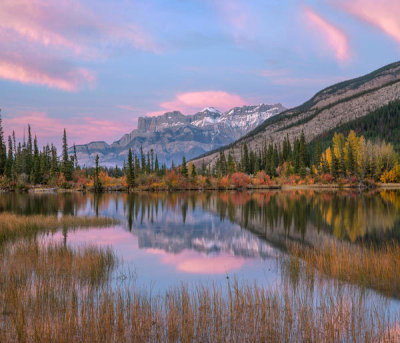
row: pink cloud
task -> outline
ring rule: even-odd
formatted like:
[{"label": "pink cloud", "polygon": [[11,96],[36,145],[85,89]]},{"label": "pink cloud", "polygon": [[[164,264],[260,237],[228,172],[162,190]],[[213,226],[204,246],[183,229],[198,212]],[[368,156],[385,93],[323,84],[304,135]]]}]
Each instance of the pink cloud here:
[{"label": "pink cloud", "polygon": [[227,254],[222,254],[214,256],[209,256],[193,251],[185,250],[178,254],[174,254],[166,253],[165,251],[151,248],[152,249],[146,249],[147,254],[148,253],[161,256],[161,263],[172,265],[179,271],[191,274],[200,274],[213,275],[224,274],[230,272],[237,271],[245,265],[246,261],[243,257],[232,256]]},{"label": "pink cloud", "polygon": [[102,59],[106,57],[107,51],[106,47],[123,44],[146,51],[159,52],[158,48],[150,36],[134,24],[112,21],[111,16],[103,17],[97,12],[85,7],[80,0],[60,0],[56,1],[38,0],[1,0],[0,5],[0,78],[28,84],[42,85],[67,91],[74,91],[87,84],[92,85],[95,78],[93,72],[81,67],[72,67],[72,63],[66,61],[73,60],[74,66],[81,59]]},{"label": "pink cloud", "polygon": [[148,113],[149,116],[153,116],[162,114],[167,111],[179,110],[183,113],[188,114],[194,113],[201,110],[205,107],[214,107],[222,111],[224,111],[236,106],[242,106],[249,103],[238,95],[229,93],[222,91],[202,91],[198,92],[189,92],[177,94],[174,100],[159,104],[162,110]]},{"label": "pink cloud", "polygon": [[340,29],[325,19],[309,7],[304,7],[304,12],[307,24],[308,24],[312,27],[314,32],[316,32],[321,36],[323,43],[327,45],[331,50],[333,50],[337,59],[342,62],[350,60],[350,50],[348,38],[346,34]]},{"label": "pink cloud", "polygon": [[110,22],[107,18],[102,17],[87,8],[78,0],[59,0],[55,2],[51,2],[42,0],[2,0],[0,3],[0,29],[10,31],[29,41],[37,42],[46,46],[57,46],[73,50],[77,54],[82,53],[89,48],[87,43],[92,43],[101,42],[107,45],[117,42],[125,42],[137,48],[154,52],[158,50],[150,36],[132,24],[118,24]]},{"label": "pink cloud", "polygon": [[26,129],[27,124],[31,124],[32,133],[37,134],[38,138],[43,144],[49,142],[61,142],[62,131],[66,127],[70,143],[75,142],[76,144],[87,143],[88,141],[105,140],[111,140],[119,138],[129,130],[126,122],[120,123],[117,121],[107,120],[86,116],[77,117],[72,120],[68,121],[61,119],[49,117],[46,112],[34,111],[16,111],[12,114],[9,114],[3,118],[4,126],[6,135],[10,135],[13,129],[19,138],[22,138],[23,134]]},{"label": "pink cloud", "polygon": [[358,0],[346,1],[341,0],[333,2],[347,12],[367,23],[376,27],[399,43],[400,43],[400,2],[397,0]]},{"label": "pink cloud", "polygon": [[62,63],[50,60],[45,62],[35,63],[33,56],[30,56],[29,58],[17,56],[5,56],[4,54],[0,56],[0,78],[28,84],[44,85],[53,88],[57,88],[66,91],[75,91],[85,86],[86,85],[93,86],[95,82],[95,75],[90,71],[83,68],[74,68]]}]

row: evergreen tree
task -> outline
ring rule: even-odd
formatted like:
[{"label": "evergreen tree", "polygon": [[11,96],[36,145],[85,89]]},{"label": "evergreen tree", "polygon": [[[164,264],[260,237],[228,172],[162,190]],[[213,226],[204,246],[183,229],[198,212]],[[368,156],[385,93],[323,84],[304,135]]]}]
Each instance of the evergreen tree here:
[{"label": "evergreen tree", "polygon": [[227,165],[225,155],[223,151],[221,149],[220,153],[219,162],[219,171],[222,176],[226,175],[227,173]]},{"label": "evergreen tree", "polygon": [[186,159],[184,155],[182,158],[181,173],[183,176],[188,177],[188,171],[186,161]]},{"label": "evergreen tree", "polygon": [[62,171],[67,181],[71,181],[72,179],[73,169],[73,165],[72,161],[70,161],[68,153],[68,149],[67,138],[66,130],[64,129],[63,137],[62,154]]},{"label": "evergreen tree", "polygon": [[32,173],[33,163],[33,148],[32,139],[31,128],[29,124],[28,127],[28,141],[25,150],[25,173],[30,177]]},{"label": "evergreen tree", "polygon": [[40,158],[39,151],[37,143],[37,139],[35,135],[34,142],[34,149],[33,162],[32,179],[35,184],[40,184],[41,182],[41,177]]},{"label": "evergreen tree", "polygon": [[227,173],[230,175],[234,174],[235,172],[235,164],[232,156],[230,152],[228,155],[227,169]]},{"label": "evergreen tree", "polygon": [[58,165],[57,149],[56,148],[53,144],[51,147],[51,155],[50,170],[50,174],[52,178],[55,178],[59,170]]},{"label": "evergreen tree", "polygon": [[306,174],[307,157],[306,144],[305,138],[304,131],[302,130],[299,142],[299,173],[302,178],[304,178]]},{"label": "evergreen tree", "polygon": [[320,163],[322,151],[321,153],[321,146],[319,141],[317,141],[316,144],[314,159],[314,164],[318,166]]},{"label": "evergreen tree", "polygon": [[154,151],[152,148],[150,152],[151,158],[151,163],[150,170],[153,174],[154,170]]},{"label": "evergreen tree", "polygon": [[102,186],[99,175],[100,175],[99,158],[98,154],[97,156],[96,154],[95,163],[94,180],[94,184],[93,182],[94,188],[94,192],[96,193],[100,193],[102,190]]},{"label": "evergreen tree", "polygon": [[207,167],[204,160],[202,160],[201,173],[204,177],[205,176],[207,172]]},{"label": "evergreen tree", "polygon": [[156,153],[155,159],[155,163],[154,170],[157,175],[159,175],[160,171],[158,157]]},{"label": "evergreen tree", "polygon": [[191,172],[191,176],[193,179],[197,176],[197,172],[196,168],[194,164],[192,164]]},{"label": "evergreen tree", "polygon": [[14,165],[13,146],[12,139],[10,135],[8,138],[8,153],[6,166],[5,170],[5,174],[9,180],[14,179],[13,175]]},{"label": "evergreen tree", "polygon": [[7,149],[5,144],[3,127],[2,124],[1,109],[0,111],[0,175],[4,175],[6,167],[7,161]]},{"label": "evergreen tree", "polygon": [[141,145],[140,152],[141,168],[141,172],[144,173],[146,169],[146,164],[145,155],[144,155],[142,146]]},{"label": "evergreen tree", "polygon": [[135,176],[133,160],[132,151],[130,147],[128,155],[128,165],[127,170],[128,168],[127,177],[128,191],[129,191],[134,188],[135,184]]},{"label": "evergreen tree", "polygon": [[74,168],[75,170],[78,169],[78,161],[76,147],[75,142],[73,145],[73,152]]},{"label": "evergreen tree", "polygon": [[147,158],[146,169],[146,173],[149,174],[150,174],[151,169],[150,154],[151,153],[147,152]]},{"label": "evergreen tree", "polygon": [[244,172],[246,173],[250,173],[250,164],[249,153],[248,148],[246,142],[243,147],[243,152],[242,167]]}]

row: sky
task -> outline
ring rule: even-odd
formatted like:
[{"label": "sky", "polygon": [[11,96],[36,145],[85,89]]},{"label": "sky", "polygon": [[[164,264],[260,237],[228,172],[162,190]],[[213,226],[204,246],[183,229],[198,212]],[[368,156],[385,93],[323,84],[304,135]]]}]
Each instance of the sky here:
[{"label": "sky", "polygon": [[91,141],[113,142],[136,127],[138,117],[159,115],[167,111],[177,110],[190,115],[210,105],[224,112],[234,106],[280,103],[289,108],[303,103],[319,90],[337,82],[359,76],[399,59],[400,47],[400,0],[167,0],[0,0],[0,105],[6,136],[15,130],[17,137],[22,138],[29,122],[41,145],[52,142],[60,146],[63,128],[66,128],[70,143],[82,144]]}]

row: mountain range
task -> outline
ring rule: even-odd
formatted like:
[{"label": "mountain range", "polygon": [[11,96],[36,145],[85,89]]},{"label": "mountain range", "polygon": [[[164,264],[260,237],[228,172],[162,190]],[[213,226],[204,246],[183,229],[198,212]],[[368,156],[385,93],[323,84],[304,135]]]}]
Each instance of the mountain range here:
[{"label": "mountain range", "polygon": [[[396,62],[361,77],[339,83],[324,89],[300,106],[284,111],[266,120],[256,128],[234,142],[216,150],[203,154],[192,161],[198,166],[204,162],[208,164],[214,164],[219,156],[220,151],[229,152],[238,160],[245,143],[251,150],[257,150],[266,143],[280,144],[287,135],[291,141],[300,136],[303,130],[307,143],[330,134],[339,128],[342,129],[363,127],[362,133],[368,127],[373,127],[370,121],[380,121],[387,126],[384,119],[379,116],[390,114],[390,123],[397,123],[400,112],[390,113],[400,107],[395,104],[400,98],[400,62]],[[378,131],[390,134],[386,137],[378,137],[389,141],[393,138],[390,132],[398,132],[397,127],[393,127],[391,131],[387,129]]]},{"label": "mountain range", "polygon": [[165,162],[169,167],[173,162],[180,165],[183,156],[190,159],[233,142],[257,127],[266,120],[287,109],[280,104],[269,105],[261,104],[256,106],[235,107],[223,113],[212,107],[207,108],[193,115],[185,115],[178,111],[168,112],[160,116],[150,117],[139,117],[138,122],[138,127],[111,144],[101,141],[76,146],[79,165],[93,166],[96,155],[98,155],[101,166],[122,166],[127,157],[129,148],[135,153],[139,154],[141,146],[145,153],[153,149],[160,162]]}]

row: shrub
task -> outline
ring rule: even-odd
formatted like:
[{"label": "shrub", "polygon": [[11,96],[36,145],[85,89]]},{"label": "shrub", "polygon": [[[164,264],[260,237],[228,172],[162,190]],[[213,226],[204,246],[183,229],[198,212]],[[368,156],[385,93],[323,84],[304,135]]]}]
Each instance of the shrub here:
[{"label": "shrub", "polygon": [[329,173],[324,173],[326,174],[321,175],[320,179],[322,183],[332,183],[334,181],[334,177]]},{"label": "shrub", "polygon": [[247,175],[241,172],[237,172],[232,175],[231,178],[233,185],[238,188],[244,188],[248,187],[251,181],[250,177]]}]

